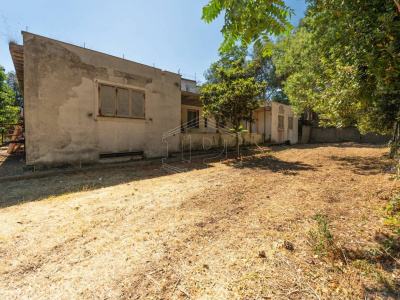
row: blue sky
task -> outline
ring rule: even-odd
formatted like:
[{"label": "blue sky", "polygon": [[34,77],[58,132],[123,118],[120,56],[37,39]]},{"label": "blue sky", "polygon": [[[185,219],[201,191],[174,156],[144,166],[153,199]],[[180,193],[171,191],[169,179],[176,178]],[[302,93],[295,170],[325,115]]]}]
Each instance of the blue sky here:
[{"label": "blue sky", "polygon": [[[114,1],[92,0],[80,1],[72,0],[68,1],[22,0],[17,5],[11,1],[2,1],[0,12],[1,21],[0,28],[1,37],[0,44],[0,65],[4,66],[7,72],[14,69],[8,49],[7,36],[17,37],[22,42],[20,31],[24,30],[51,38],[81,46],[116,56],[123,57],[127,59],[173,72],[178,72],[192,76],[197,75],[197,79],[204,81],[203,73],[212,63],[218,59],[218,49],[222,41],[222,36],[220,32],[223,23],[222,17],[209,25],[201,20],[202,8],[209,1],[205,0],[167,0],[130,1],[120,0]],[[306,6],[303,0],[288,0],[287,4],[295,10],[296,15],[292,20],[296,25],[299,18],[303,17]]]}]

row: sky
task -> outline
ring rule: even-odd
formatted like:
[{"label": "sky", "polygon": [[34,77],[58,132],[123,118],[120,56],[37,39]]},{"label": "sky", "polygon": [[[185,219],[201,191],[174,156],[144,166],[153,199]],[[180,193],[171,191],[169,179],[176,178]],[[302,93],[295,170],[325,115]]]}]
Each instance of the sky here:
[{"label": "sky", "polygon": [[[207,4],[208,0],[160,0],[134,1],[118,0],[114,1],[92,0],[81,1],[73,0],[66,1],[30,0],[20,0],[17,5],[11,1],[0,0],[0,63],[8,72],[14,70],[8,47],[9,38],[16,39],[22,44],[21,30],[80,46],[130,60],[172,72],[180,73],[184,77],[191,79],[195,76],[197,80],[204,82],[203,74],[213,61],[218,60],[218,49],[223,39],[220,31],[223,24],[223,18],[219,18],[210,25],[201,20],[202,7]],[[295,15],[292,19],[293,24],[297,25],[299,18],[303,17],[306,9],[305,0],[287,0],[286,3],[295,10]]]}]

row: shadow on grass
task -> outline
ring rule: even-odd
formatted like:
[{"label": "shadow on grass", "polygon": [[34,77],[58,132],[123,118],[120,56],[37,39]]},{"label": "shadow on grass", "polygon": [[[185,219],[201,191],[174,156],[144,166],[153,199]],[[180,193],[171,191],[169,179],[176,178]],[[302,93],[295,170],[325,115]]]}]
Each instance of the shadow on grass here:
[{"label": "shadow on grass", "polygon": [[[384,242],[379,241],[381,249],[357,250],[351,250],[345,249],[346,255],[349,261],[351,261],[354,266],[362,272],[363,276],[375,283],[373,285],[364,287],[365,299],[400,299],[400,283],[399,279],[396,275],[396,271],[398,270],[398,265],[397,261],[399,257],[399,250],[390,253],[384,252],[386,246]],[[389,275],[382,272],[383,271],[387,271]],[[395,277],[392,276],[393,273]]]},{"label": "shadow on grass", "polygon": [[360,175],[375,175],[386,171],[387,166],[383,159],[384,158],[355,156],[349,157],[342,157],[332,156],[328,158],[337,162],[342,166],[348,169],[351,169],[353,173]]},{"label": "shadow on grass", "polygon": [[22,175],[24,172],[23,168],[25,165],[25,154],[23,153],[16,153],[9,155],[5,151],[1,151],[0,164],[0,177],[4,177],[18,175]]},{"label": "shadow on grass", "polygon": [[[160,164],[145,166],[127,166],[123,164],[106,169],[88,170],[83,169],[72,174],[56,174],[45,177],[14,181],[10,181],[0,182],[0,208],[9,207],[23,203],[47,199],[48,198],[79,192],[92,191],[122,184],[140,184],[141,181],[160,177],[169,176],[174,174],[162,168],[160,158]],[[203,163],[200,158],[189,163],[172,163],[175,167],[184,168],[189,171],[210,167]]]},{"label": "shadow on grass", "polygon": [[297,175],[299,171],[312,171],[316,169],[312,166],[298,161],[296,162],[290,162],[281,160],[271,155],[254,156],[250,155],[245,155],[242,160],[232,160],[224,161],[223,163],[233,167],[242,169],[246,168],[262,170],[268,170],[274,172],[278,172],[282,173],[286,175]]}]

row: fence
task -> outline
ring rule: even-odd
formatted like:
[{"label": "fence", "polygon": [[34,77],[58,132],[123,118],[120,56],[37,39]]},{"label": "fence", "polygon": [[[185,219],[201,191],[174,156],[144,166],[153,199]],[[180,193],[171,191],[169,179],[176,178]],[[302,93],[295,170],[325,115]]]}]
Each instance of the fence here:
[{"label": "fence", "polygon": [[9,124],[0,124],[0,129],[1,135],[0,146],[2,146],[8,143],[12,139],[16,126],[21,124],[11,124],[7,123]]}]

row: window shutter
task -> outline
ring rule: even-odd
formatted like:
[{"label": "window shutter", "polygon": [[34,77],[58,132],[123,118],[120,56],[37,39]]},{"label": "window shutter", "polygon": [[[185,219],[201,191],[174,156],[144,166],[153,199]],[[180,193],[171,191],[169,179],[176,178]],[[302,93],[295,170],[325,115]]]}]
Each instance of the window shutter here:
[{"label": "window shutter", "polygon": [[278,129],[284,129],[284,116],[278,116]]},{"label": "window shutter", "polygon": [[129,117],[130,113],[129,106],[129,90],[125,89],[118,88],[117,94],[118,96],[118,105],[117,116],[120,117]]},{"label": "window shutter", "polygon": [[132,117],[141,118],[145,117],[144,112],[144,105],[145,95],[143,92],[135,91],[132,90],[131,94],[132,104]]},{"label": "window shutter", "polygon": [[116,90],[114,87],[102,85],[100,87],[100,98],[101,112],[103,116],[115,116],[116,103],[116,97],[115,92],[116,94]]}]

